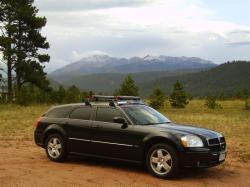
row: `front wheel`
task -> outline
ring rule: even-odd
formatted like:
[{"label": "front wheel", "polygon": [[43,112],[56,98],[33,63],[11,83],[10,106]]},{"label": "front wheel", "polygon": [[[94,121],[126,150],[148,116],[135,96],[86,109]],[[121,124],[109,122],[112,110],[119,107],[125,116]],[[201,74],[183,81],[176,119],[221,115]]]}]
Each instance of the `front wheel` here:
[{"label": "front wheel", "polygon": [[53,135],[49,135],[46,141],[46,147],[45,145],[46,151],[46,153],[49,159],[56,162],[61,162],[65,160],[67,154],[66,152],[66,148],[62,136],[58,134],[51,134]]},{"label": "front wheel", "polygon": [[156,144],[149,149],[146,160],[146,164],[148,169],[153,175],[158,177],[161,178],[170,178],[176,176],[178,173],[179,167],[178,156],[175,149],[171,146],[168,144]]}]

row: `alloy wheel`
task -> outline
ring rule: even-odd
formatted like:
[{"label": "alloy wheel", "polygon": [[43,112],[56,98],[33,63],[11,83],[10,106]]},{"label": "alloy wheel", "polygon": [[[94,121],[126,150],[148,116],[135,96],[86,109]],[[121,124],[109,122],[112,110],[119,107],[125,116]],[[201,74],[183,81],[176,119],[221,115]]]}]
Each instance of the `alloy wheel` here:
[{"label": "alloy wheel", "polygon": [[170,172],[170,171],[172,167],[172,158],[170,154],[167,150],[163,149],[155,149],[152,153],[150,157],[150,165],[153,171],[158,174],[160,175],[164,175]]},{"label": "alloy wheel", "polygon": [[55,159],[59,158],[62,152],[62,144],[60,140],[58,139],[60,138],[55,137],[51,137],[48,142],[47,150],[50,157],[54,158]]}]

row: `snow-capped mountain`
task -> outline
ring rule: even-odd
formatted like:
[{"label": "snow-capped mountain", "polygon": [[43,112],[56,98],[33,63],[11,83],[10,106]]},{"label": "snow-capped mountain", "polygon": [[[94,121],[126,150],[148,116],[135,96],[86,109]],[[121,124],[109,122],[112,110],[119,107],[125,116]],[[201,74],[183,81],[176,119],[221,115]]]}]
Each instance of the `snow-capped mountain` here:
[{"label": "snow-capped mountain", "polygon": [[56,77],[58,76],[87,74],[100,73],[128,73],[139,72],[162,71],[173,71],[178,70],[199,69],[204,69],[217,66],[210,61],[194,57],[174,57],[159,55],[161,56],[155,56],[147,55],[144,57],[120,58],[115,57],[111,57],[107,55],[92,55],[83,58],[76,62],[70,64],[51,73],[49,77]]}]

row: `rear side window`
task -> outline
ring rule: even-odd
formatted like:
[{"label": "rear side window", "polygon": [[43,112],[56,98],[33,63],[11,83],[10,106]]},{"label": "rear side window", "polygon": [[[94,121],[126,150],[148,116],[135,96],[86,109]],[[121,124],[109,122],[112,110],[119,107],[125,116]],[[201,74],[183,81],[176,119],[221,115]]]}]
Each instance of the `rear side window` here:
[{"label": "rear side window", "polygon": [[97,112],[96,120],[98,121],[109,122],[113,122],[113,118],[116,117],[121,117],[123,116],[120,110],[114,108],[102,107],[98,107]]},{"label": "rear side window", "polygon": [[73,111],[70,115],[70,118],[76,119],[89,120],[90,120],[91,112],[91,107],[80,107],[82,108],[78,108]]},{"label": "rear side window", "polygon": [[61,108],[57,108],[53,109],[50,111],[49,112],[47,115],[47,117],[54,118],[67,118],[69,114],[72,109],[72,107],[59,107]]}]

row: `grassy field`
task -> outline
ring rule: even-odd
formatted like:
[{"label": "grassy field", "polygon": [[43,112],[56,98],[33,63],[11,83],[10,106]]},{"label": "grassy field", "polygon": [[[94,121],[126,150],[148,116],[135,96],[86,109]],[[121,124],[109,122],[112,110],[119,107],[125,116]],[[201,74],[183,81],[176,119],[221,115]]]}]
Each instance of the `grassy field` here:
[{"label": "grassy field", "polygon": [[[179,123],[184,123],[209,128],[220,132],[224,134],[227,140],[230,160],[244,162],[250,160],[250,111],[243,110],[244,102],[236,100],[230,101],[223,101],[219,102],[223,108],[214,110],[208,109],[204,107],[204,100],[194,100],[184,109],[174,109],[170,107],[169,103],[166,103],[165,107],[161,111],[173,121]],[[16,105],[0,105],[0,142],[1,140],[0,146],[8,146],[12,144],[10,142],[17,140],[19,142],[33,140],[33,133],[35,125],[35,120],[45,112],[50,107],[47,105],[41,105],[25,107],[21,107]]]}]

